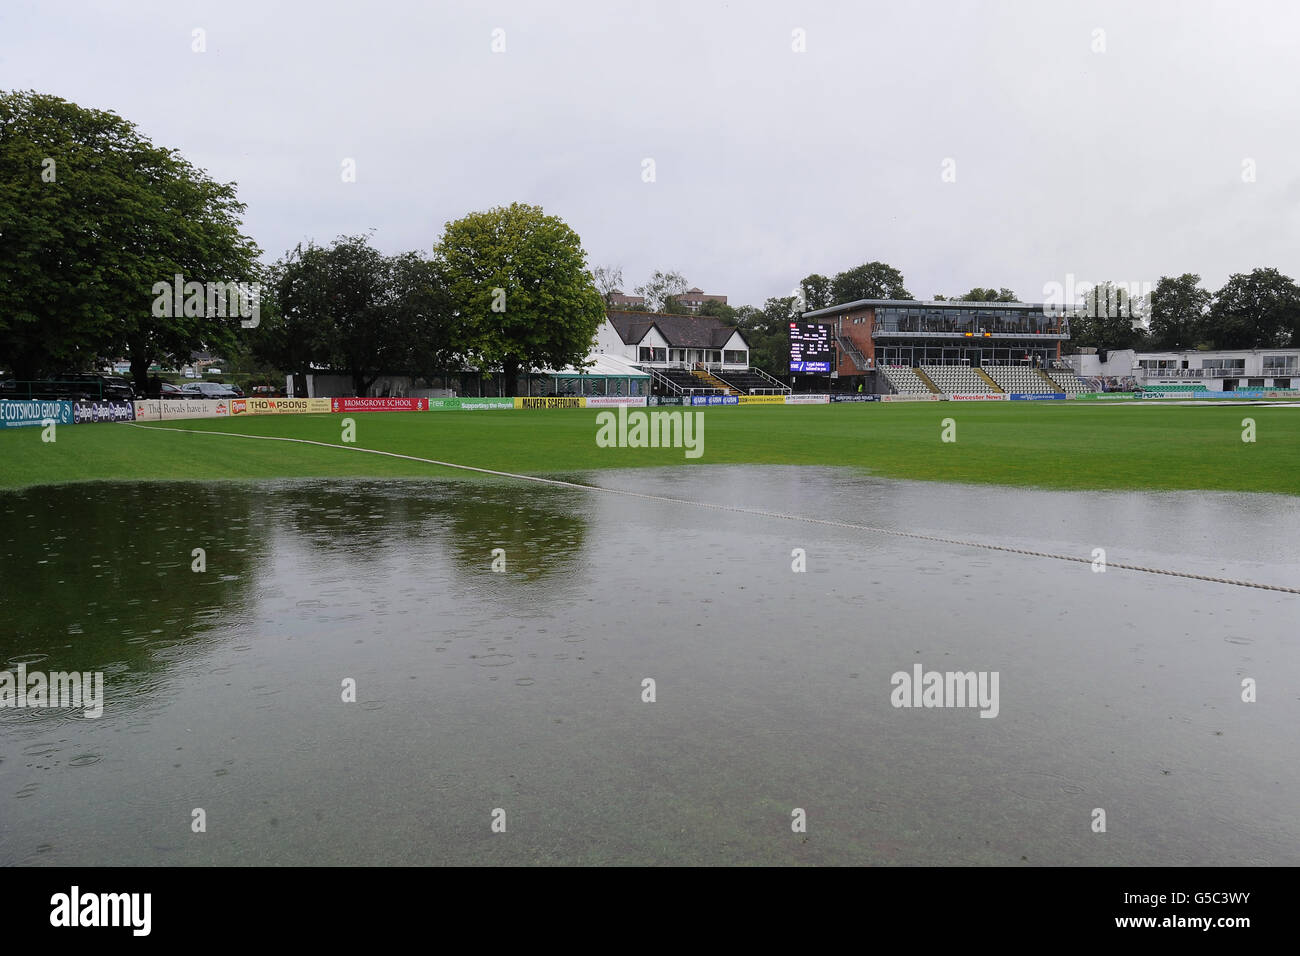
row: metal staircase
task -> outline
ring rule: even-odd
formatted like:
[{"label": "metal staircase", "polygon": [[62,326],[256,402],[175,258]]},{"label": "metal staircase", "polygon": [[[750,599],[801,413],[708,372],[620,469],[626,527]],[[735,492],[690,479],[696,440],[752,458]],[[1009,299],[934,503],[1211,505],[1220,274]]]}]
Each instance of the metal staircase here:
[{"label": "metal staircase", "polygon": [[870,371],[872,367],[870,361],[862,353],[854,342],[846,336],[839,335],[836,340],[840,346],[849,357],[857,369],[863,371]]}]

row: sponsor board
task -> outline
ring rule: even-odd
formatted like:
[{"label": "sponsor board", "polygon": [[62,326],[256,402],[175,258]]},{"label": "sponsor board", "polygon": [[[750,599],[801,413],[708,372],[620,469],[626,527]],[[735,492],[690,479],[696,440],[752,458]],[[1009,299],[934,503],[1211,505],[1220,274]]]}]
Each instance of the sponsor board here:
[{"label": "sponsor board", "polygon": [[490,409],[515,409],[513,398],[491,397],[442,397],[428,399],[428,410],[467,410]]},{"label": "sponsor board", "polygon": [[72,424],[76,422],[74,407],[75,403],[67,401],[45,401],[1,400],[0,405],[0,427],[13,427],[40,426],[43,421],[52,420],[57,424]]},{"label": "sponsor board", "polygon": [[429,406],[429,398],[369,397],[335,397],[328,400],[330,404],[328,411],[345,413],[350,412],[412,411],[427,411]]},{"label": "sponsor board", "polygon": [[155,421],[162,420],[226,417],[229,413],[230,400],[197,399],[165,400],[152,399],[134,402],[134,416],[136,421],[149,420]]},{"label": "sponsor board", "polygon": [[1293,399],[1297,397],[1296,392],[1254,388],[1256,389],[1239,389],[1232,391],[1178,391],[1170,392],[1155,390],[1145,390],[1136,394],[1137,398],[1145,400],[1178,399],[1182,400],[1249,399],[1276,398]]},{"label": "sponsor board", "polygon": [[792,394],[784,396],[784,404],[826,404],[830,402],[830,396],[827,394]]},{"label": "sponsor board", "polygon": [[134,404],[129,402],[89,401],[77,403],[74,408],[74,423],[134,421]]},{"label": "sponsor board", "polygon": [[884,402],[901,402],[924,401],[942,401],[942,396],[935,394],[924,394],[920,395],[906,394],[900,394],[896,395],[882,395],[880,400]]},{"label": "sponsor board", "polygon": [[624,406],[631,407],[646,407],[646,398],[642,396],[635,397],[627,396],[587,396],[586,401],[586,407],[591,408]]},{"label": "sponsor board", "polygon": [[785,404],[786,395],[742,395],[738,396],[733,396],[738,398],[738,404],[744,405],[757,404]]},{"label": "sponsor board", "polygon": [[585,407],[586,397],[539,397],[535,398],[513,398],[514,407],[518,409],[550,409],[581,408]]},{"label": "sponsor board", "polygon": [[1008,395],[1000,393],[954,393],[946,396],[948,400],[955,401],[1003,401],[1008,400]]},{"label": "sponsor board", "polygon": [[650,396],[647,403],[652,407],[657,406],[681,406],[683,401],[681,396]]},{"label": "sponsor board", "polygon": [[1064,393],[1011,393],[1009,397],[1012,400],[1065,400],[1068,396]]},{"label": "sponsor board", "polygon": [[710,406],[733,405],[739,404],[739,400],[740,396],[726,395],[718,395],[714,396],[691,396],[688,403],[693,406]]},{"label": "sponsor board", "polygon": [[246,399],[230,399],[230,415],[240,415],[329,413],[332,409],[331,399],[325,398],[308,399],[304,398],[244,398]]},{"label": "sponsor board", "polygon": [[1074,400],[1089,401],[1128,400],[1136,398],[1135,393],[1129,392],[1109,392],[1107,393],[1078,393],[1073,396]]},{"label": "sponsor board", "polygon": [[881,400],[881,395],[872,393],[874,394],[831,394],[830,399],[831,403],[852,402],[872,402]]}]

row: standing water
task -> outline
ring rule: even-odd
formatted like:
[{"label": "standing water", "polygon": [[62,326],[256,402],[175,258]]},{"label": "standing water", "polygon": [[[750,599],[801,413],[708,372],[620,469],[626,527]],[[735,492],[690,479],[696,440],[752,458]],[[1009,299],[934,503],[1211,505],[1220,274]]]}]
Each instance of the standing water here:
[{"label": "standing water", "polygon": [[[103,673],[103,711],[0,707],[0,864],[357,864],[646,863],[1300,865],[1300,775],[1295,728],[1300,725],[1300,596],[1107,567],[1103,560],[1290,586],[1299,584],[1300,499],[1276,496],[1191,493],[1064,493],[890,481],[829,469],[699,468],[598,473],[573,479],[672,498],[726,504],[1087,558],[1079,563],[575,489],[496,482],[326,481],[243,484],[105,484],[0,494],[0,670]],[[996,676],[996,706],[926,706],[913,679],[931,672]],[[1097,809],[1121,841],[1096,832]],[[949,686],[930,703],[954,704]]]}]

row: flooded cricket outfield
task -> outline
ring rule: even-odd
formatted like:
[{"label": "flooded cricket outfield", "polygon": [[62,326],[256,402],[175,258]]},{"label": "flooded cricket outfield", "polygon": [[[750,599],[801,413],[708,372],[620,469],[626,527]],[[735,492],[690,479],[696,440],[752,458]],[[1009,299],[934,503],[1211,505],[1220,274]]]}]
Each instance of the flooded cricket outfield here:
[{"label": "flooded cricket outfield", "polygon": [[[248,484],[89,484],[0,494],[0,670],[103,672],[103,712],[0,707],[0,864],[1013,864],[1300,864],[1300,596],[928,541],[638,498],[507,482],[315,481]],[[608,487],[1082,556],[1280,585],[1300,585],[1300,497],[1203,493],[1065,493],[889,481],[831,469],[698,467],[572,476]],[[922,670],[998,673],[996,717],[972,707],[894,707],[892,674]],[[791,830],[794,809],[806,812],[806,833]],[[1242,701],[1244,679],[1256,680],[1256,702]],[[504,810],[505,832],[492,832],[495,809]],[[1095,809],[1105,810],[1106,832],[1094,832]]]}]

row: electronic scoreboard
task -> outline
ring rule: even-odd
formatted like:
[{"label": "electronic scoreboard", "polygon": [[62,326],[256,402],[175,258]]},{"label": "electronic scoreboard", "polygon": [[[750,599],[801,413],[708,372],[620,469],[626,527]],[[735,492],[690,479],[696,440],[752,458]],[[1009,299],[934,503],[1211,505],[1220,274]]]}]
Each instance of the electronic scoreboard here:
[{"label": "electronic scoreboard", "polygon": [[789,330],[790,373],[829,373],[834,356],[831,341],[831,327],[827,324],[790,322]]}]

